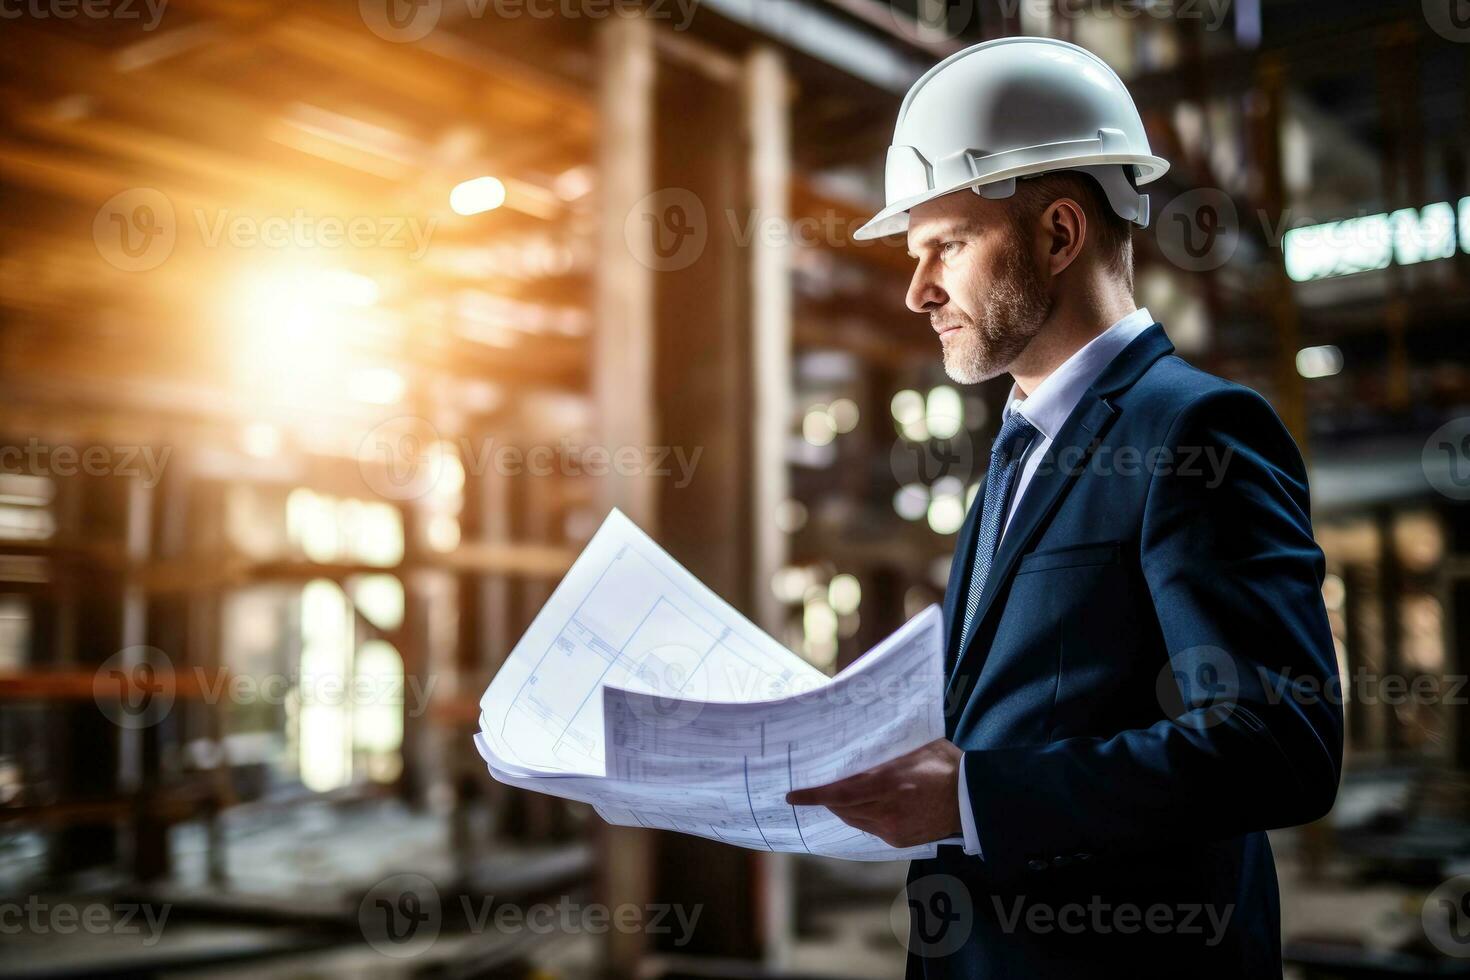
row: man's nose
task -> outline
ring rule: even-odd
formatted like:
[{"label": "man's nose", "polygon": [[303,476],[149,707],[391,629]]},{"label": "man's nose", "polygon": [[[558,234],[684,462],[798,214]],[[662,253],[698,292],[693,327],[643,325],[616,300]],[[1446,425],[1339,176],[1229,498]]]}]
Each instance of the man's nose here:
[{"label": "man's nose", "polygon": [[926,313],[945,305],[948,300],[947,294],[928,270],[928,263],[921,263],[916,269],[906,296],[906,306],[915,313]]}]

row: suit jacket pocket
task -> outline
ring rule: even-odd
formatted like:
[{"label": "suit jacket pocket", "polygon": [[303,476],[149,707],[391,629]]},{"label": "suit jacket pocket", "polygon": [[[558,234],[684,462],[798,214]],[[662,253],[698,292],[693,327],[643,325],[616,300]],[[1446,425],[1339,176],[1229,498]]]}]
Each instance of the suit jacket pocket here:
[{"label": "suit jacket pocket", "polygon": [[1083,543],[1063,548],[1034,552],[1023,557],[1017,567],[1016,575],[1061,568],[1120,563],[1121,542]]}]

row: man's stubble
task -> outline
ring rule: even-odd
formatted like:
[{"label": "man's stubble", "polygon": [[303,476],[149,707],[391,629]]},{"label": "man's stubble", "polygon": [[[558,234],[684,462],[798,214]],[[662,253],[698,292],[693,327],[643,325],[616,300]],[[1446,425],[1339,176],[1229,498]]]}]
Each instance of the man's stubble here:
[{"label": "man's stubble", "polygon": [[[1051,299],[1036,269],[1025,257],[1017,236],[1016,242],[1004,249],[997,268],[991,276],[981,312],[975,318],[963,317],[961,329],[951,332],[942,341],[944,367],[950,378],[960,384],[973,384],[993,378],[1005,372],[1039,332],[1051,309]],[[939,320],[945,323],[956,322],[952,314]]]}]

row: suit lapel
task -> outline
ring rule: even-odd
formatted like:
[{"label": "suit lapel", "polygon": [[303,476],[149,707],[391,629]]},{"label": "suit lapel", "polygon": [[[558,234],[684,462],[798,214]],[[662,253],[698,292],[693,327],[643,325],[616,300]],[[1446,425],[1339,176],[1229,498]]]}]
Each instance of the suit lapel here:
[{"label": "suit lapel", "polygon": [[[985,650],[977,648],[976,639],[985,633],[984,622],[997,608],[995,598],[1005,592],[1020,558],[1090,460],[1119,411],[1105,398],[1132,385],[1156,361],[1174,350],[1160,325],[1155,323],[1120,352],[1085,393],[1045,453],[1006,530],[988,574],[971,634],[964,649],[955,649],[947,662],[954,665],[948,674],[945,695],[946,720],[961,710],[970,694],[977,679],[985,663]],[[959,629],[954,617],[963,614],[956,595],[967,584],[963,572],[971,567],[983,487],[966,521],[963,555],[957,554],[946,595],[946,613],[951,647],[957,647]]]},{"label": "suit lapel", "polygon": [[1049,445],[1004,534],[988,574],[972,630],[965,648],[957,651],[948,685],[952,690],[962,676],[977,676],[985,659],[976,646],[976,638],[984,632],[982,625],[995,605],[995,597],[1004,592],[1021,553],[1085,467],[1118,412],[1090,389],[1083,397],[1053,442]]},{"label": "suit lapel", "polygon": [[967,586],[967,572],[973,565],[984,495],[984,475],[957,539],[943,605],[946,644],[945,659],[945,677],[949,676],[956,661],[959,631],[957,627],[957,616],[962,615],[962,601],[961,594]]}]

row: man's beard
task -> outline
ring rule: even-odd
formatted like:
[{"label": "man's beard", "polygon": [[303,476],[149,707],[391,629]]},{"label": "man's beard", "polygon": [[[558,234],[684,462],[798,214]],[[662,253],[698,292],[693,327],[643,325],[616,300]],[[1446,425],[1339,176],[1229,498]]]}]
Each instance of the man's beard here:
[{"label": "man's beard", "polygon": [[1005,372],[1036,335],[1050,312],[1051,302],[1041,278],[1017,246],[1005,249],[999,268],[990,283],[984,307],[977,318],[959,324],[959,328],[942,341],[944,367],[950,378],[959,384],[972,384],[991,379]]}]

